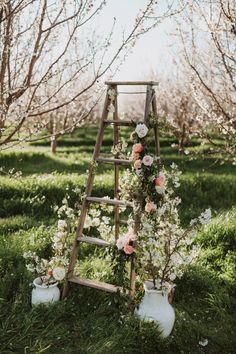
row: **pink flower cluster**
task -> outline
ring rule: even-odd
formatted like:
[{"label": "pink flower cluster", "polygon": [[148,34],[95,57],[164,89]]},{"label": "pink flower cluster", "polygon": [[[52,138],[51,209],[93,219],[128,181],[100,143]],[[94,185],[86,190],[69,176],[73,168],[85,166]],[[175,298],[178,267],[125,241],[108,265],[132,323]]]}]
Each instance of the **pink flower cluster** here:
[{"label": "pink flower cluster", "polygon": [[139,154],[143,151],[143,147],[141,143],[136,143],[138,144],[134,144],[132,150],[132,159],[135,161],[139,159]]},{"label": "pink flower cluster", "polygon": [[130,255],[135,252],[134,244],[133,246],[135,240],[135,236],[134,232],[132,228],[130,228],[126,234],[120,236],[117,241],[116,244],[116,245],[119,250],[123,250],[127,255]]},{"label": "pink flower cluster", "polygon": [[134,168],[136,169],[140,169],[143,163],[146,166],[151,166],[153,163],[153,157],[149,155],[145,155],[142,159],[141,161],[140,157],[140,153],[143,151],[143,147],[141,143],[136,143],[138,144],[134,144],[132,150],[132,158],[134,161]]}]

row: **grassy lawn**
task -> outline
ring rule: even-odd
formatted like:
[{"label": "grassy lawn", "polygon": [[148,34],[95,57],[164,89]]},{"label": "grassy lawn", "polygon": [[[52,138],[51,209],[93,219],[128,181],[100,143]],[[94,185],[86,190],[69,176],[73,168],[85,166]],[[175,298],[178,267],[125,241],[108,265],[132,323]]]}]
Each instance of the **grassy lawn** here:
[{"label": "grassy lawn", "polygon": [[[193,159],[179,154],[171,146],[173,140],[169,138],[162,138],[161,150],[164,164],[168,166],[174,160],[183,172],[179,194],[183,201],[181,217],[184,224],[210,206],[213,212],[213,218],[210,224],[202,229],[197,239],[201,247],[201,254],[197,264],[189,268],[189,270],[177,284],[174,306],[176,314],[176,322],[172,335],[165,340],[160,339],[157,327],[152,323],[145,323],[141,321],[125,307],[121,299],[117,296],[78,286],[73,288],[68,299],[52,306],[32,308],[30,304],[31,289],[29,285],[32,281],[31,275],[26,271],[22,255],[32,234],[43,239],[54,231],[56,218],[53,206],[60,205],[65,195],[69,194],[71,206],[75,204],[79,199],[86,180],[86,174],[93,150],[96,137],[96,128],[81,128],[78,132],[59,141],[58,153],[53,156],[47,143],[22,146],[0,153],[0,166],[4,166],[5,170],[13,169],[22,171],[22,178],[18,179],[10,178],[2,173],[0,177],[0,280],[0,353],[80,353],[85,354],[122,353],[159,354],[172,353],[193,354],[197,353],[224,354],[236,353],[236,301],[235,297],[236,283],[235,267],[236,259],[235,247],[236,243],[236,177],[234,173],[235,167],[228,163],[222,163],[221,158],[211,155],[203,159],[200,153]],[[95,180],[93,194],[97,196],[113,195],[113,172],[111,166],[98,166],[98,175]],[[91,263],[93,268],[107,267],[98,257],[103,255],[96,251],[96,257],[92,259],[93,249],[87,248],[82,255],[85,263],[84,271],[91,271]],[[110,151],[111,141],[111,131],[107,132],[102,152],[106,154]],[[200,152],[202,148],[197,140],[188,149],[194,152]],[[205,347],[198,344],[205,339],[209,341]],[[123,137],[128,138],[129,134],[125,129]]]}]

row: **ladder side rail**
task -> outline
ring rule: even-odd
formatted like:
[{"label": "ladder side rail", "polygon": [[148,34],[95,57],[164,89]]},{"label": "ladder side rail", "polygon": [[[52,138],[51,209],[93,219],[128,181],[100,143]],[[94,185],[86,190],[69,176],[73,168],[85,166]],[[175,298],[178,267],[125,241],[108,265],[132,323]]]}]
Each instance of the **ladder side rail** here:
[{"label": "ladder side rail", "polygon": [[[136,270],[137,259],[135,254],[132,254],[131,258],[130,275],[130,285],[129,294],[131,301],[134,299],[135,293]],[[152,96],[152,85],[148,83],[146,90],[145,110],[144,113],[144,122],[148,127],[149,123],[149,115],[151,110]],[[136,207],[138,207],[137,204],[134,208],[134,233],[136,234],[139,232],[140,228],[141,220],[140,216],[138,212],[139,211],[135,212]]]},{"label": "ladder side rail", "polygon": [[98,156],[100,151],[103,137],[104,133],[105,125],[103,121],[107,118],[108,114],[108,108],[110,103],[110,99],[108,94],[109,86],[108,88],[103,111],[99,129],[95,146],[92,160],[92,164],[89,170],[89,174],[85,191],[85,196],[81,208],[81,212],[78,225],[76,231],[76,236],[72,247],[72,251],[69,265],[66,280],[63,289],[62,298],[64,298],[68,295],[69,285],[68,279],[73,275],[75,265],[77,261],[78,256],[79,244],[77,240],[82,234],[89,203],[87,202],[86,198],[91,195],[94,178],[95,177],[94,172],[94,168],[93,164]]},{"label": "ladder side rail", "polygon": [[156,155],[158,158],[158,160],[157,161],[159,165],[161,164],[160,155],[160,143],[159,128],[158,124],[159,125],[157,109],[156,94],[154,89],[152,89],[152,109],[155,119],[157,123],[154,127],[155,146],[156,150]]},{"label": "ladder side rail", "polygon": [[[114,197],[115,199],[119,199],[119,165],[115,164],[114,165]],[[116,241],[119,237],[120,221],[120,215],[119,217],[120,210],[119,205],[115,205],[114,207],[115,227],[115,239]],[[112,86],[112,87],[115,92],[115,110],[113,114],[113,120],[116,121],[118,120],[118,96],[117,85]],[[113,146],[115,147],[119,142],[119,126],[117,125],[113,125]],[[118,152],[115,156],[116,159],[120,158]]]},{"label": "ladder side rail", "polygon": [[149,123],[149,115],[151,110],[152,94],[152,85],[147,85],[146,94],[145,108],[144,115],[144,122],[148,127]]}]

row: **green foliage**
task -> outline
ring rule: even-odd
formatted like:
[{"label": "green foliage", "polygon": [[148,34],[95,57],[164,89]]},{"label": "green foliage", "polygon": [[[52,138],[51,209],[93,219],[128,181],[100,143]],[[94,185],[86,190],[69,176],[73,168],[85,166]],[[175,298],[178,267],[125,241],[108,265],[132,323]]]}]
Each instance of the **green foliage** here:
[{"label": "green foliage", "polygon": [[203,252],[201,254],[201,263],[206,267],[213,270],[225,284],[233,285],[235,289],[236,281],[236,209],[234,208],[228,212],[223,213],[216,217],[208,226],[203,229],[198,238],[198,242],[202,247]]},{"label": "green foliage", "polygon": [[[53,206],[60,204],[66,193],[70,194],[70,204],[71,206],[78,202],[78,191],[84,191],[85,176],[74,176],[68,177],[57,174],[41,177],[35,176],[21,180],[8,180],[6,177],[1,179],[0,200],[0,217],[6,217],[12,215],[24,214],[38,217],[53,216]],[[102,196],[111,194],[111,181],[109,177],[106,184],[98,179],[98,184],[95,185],[94,189],[94,193],[99,196]]]},{"label": "green foliage", "polygon": [[[235,204],[236,196],[236,188],[235,177],[232,175],[221,175],[205,173],[206,174],[183,175],[181,182],[181,186],[179,190],[179,194],[182,199],[183,203],[182,216],[186,219],[190,219],[197,216],[204,209],[209,207],[218,212],[224,210],[231,208]],[[188,213],[185,212],[185,209],[188,209]]]}]

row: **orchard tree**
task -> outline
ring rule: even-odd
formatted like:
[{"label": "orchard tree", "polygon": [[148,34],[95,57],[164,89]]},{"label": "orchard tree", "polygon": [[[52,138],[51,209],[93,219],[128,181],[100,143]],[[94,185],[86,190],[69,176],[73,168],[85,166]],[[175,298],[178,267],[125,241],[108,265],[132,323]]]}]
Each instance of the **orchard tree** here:
[{"label": "orchard tree", "polygon": [[189,82],[187,78],[181,77],[181,79],[173,76],[171,80],[165,80],[161,83],[160,88],[157,94],[157,102],[158,114],[162,123],[169,132],[174,135],[178,142],[178,149],[179,153],[187,153],[186,146],[191,138],[199,133],[198,107],[192,96]]},{"label": "orchard tree", "polygon": [[[178,142],[178,151],[183,154],[187,151],[185,148],[191,138],[199,134],[199,129],[200,127],[198,117],[198,106],[195,101],[191,92],[190,81],[189,83],[188,78],[183,75],[177,76],[172,75],[171,79],[162,77],[154,72],[146,76],[149,77],[155,78],[160,83],[156,88],[156,94],[157,110],[159,122],[162,126],[165,132],[168,134],[174,135]],[[131,99],[126,101],[126,109],[129,119],[135,120],[143,115],[145,103],[145,101],[141,99],[137,100],[137,98],[132,99],[132,96]]]},{"label": "orchard tree", "polygon": [[[164,18],[173,14],[174,8],[166,2],[166,10],[159,16],[155,16],[154,11],[158,11],[158,0],[148,0],[135,18],[129,32],[124,32],[122,38],[119,43],[113,41],[116,19],[109,33],[101,38],[97,37],[97,32],[92,30],[94,22],[106,5],[106,0],[57,0],[0,0],[0,146],[4,149],[23,140],[30,140],[47,127],[53,122],[51,132],[53,140],[72,128],[68,126],[63,130],[55,117],[60,121],[61,117],[71,115],[76,104],[90,95],[91,100],[84,113],[78,117],[78,121],[85,120],[96,103],[99,97],[99,90],[100,80],[105,74],[112,73],[119,67],[138,38],[160,22]],[[98,90],[98,95],[91,94],[91,90]],[[76,124],[72,118],[72,127]],[[72,107],[70,115],[68,106]]]},{"label": "orchard tree", "polygon": [[[214,148],[212,152],[219,152],[225,155],[226,159],[231,158],[235,158],[236,146],[236,11],[235,0],[195,1],[191,0],[185,8],[184,17],[184,23],[179,27],[184,50],[184,59],[191,71],[190,77],[192,82],[192,92],[199,109],[198,119],[202,124],[201,136],[209,141]],[[221,136],[221,142],[217,143],[210,132],[214,132]]]}]

